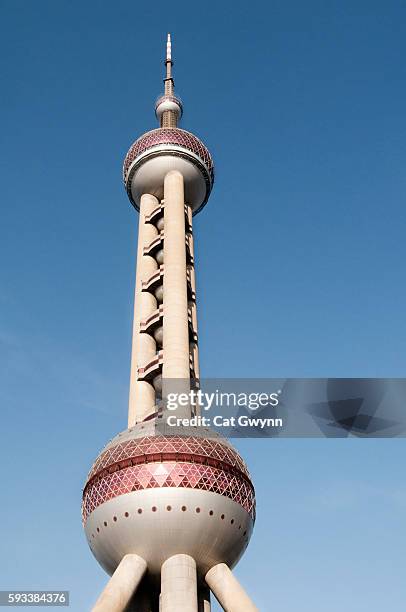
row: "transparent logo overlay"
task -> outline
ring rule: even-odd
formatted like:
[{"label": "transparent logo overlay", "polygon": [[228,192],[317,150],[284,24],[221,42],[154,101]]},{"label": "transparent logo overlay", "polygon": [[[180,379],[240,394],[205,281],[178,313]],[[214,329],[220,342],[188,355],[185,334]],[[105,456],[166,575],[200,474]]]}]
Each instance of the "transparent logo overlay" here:
[{"label": "transparent logo overlay", "polygon": [[186,427],[208,427],[227,437],[255,438],[278,437],[404,437],[406,433],[406,379],[347,378],[271,379],[203,379],[199,381],[176,379],[163,379],[162,384],[162,398],[159,403],[158,422],[169,434],[171,428]]}]

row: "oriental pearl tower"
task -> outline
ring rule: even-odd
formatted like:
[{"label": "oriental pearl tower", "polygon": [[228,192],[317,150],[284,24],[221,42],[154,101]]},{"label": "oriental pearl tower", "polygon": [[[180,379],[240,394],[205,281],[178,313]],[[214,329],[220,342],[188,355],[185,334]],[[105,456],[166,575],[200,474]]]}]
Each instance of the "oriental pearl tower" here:
[{"label": "oriental pearl tower", "polygon": [[[114,437],[99,454],[90,471],[83,491],[82,518],[87,541],[95,558],[111,577],[93,608],[93,612],[210,612],[210,593],[214,594],[223,609],[229,612],[253,612],[258,610],[231,571],[248,545],[255,519],[255,494],[248,470],[242,458],[227,440],[207,427],[171,426],[166,422],[168,389],[190,390],[199,386],[199,370],[192,218],[207,204],[214,180],[213,160],[206,146],[194,134],[178,127],[183,111],[181,100],[175,95],[172,71],[171,40],[168,34],[165,64],[164,93],[156,102],[155,113],[160,126],[144,134],[133,143],[124,160],[124,183],[130,201],[139,214],[139,221],[128,419],[128,428]],[[200,410],[192,404],[175,408],[178,417],[193,417]]]}]

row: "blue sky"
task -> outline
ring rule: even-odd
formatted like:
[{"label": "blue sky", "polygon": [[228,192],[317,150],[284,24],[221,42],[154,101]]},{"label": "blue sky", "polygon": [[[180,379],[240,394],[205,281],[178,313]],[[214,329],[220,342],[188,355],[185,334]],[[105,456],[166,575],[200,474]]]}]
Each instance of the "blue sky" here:
[{"label": "blue sky", "polygon": [[[172,31],[176,87],[186,106],[183,125],[203,138],[215,157],[217,175],[211,200],[196,220],[201,369],[206,377],[403,376],[406,341],[404,263],[406,256],[406,138],[405,101],[406,7],[401,1],[217,2],[195,3],[77,2],[2,0],[0,34],[2,146],[1,178],[2,192],[0,311],[0,399],[2,415],[2,549],[1,588],[70,588],[73,611],[88,610],[107,578],[89,553],[80,525],[80,492],[90,463],[108,439],[125,427],[137,222],[121,182],[121,163],[132,140],[156,125],[152,106],[162,87],[165,32]],[[259,500],[257,525],[249,548],[236,571],[261,610],[322,612],[401,610],[406,597],[404,570],[406,489],[404,477],[405,448],[403,440],[252,440],[238,443],[252,470]]]}]

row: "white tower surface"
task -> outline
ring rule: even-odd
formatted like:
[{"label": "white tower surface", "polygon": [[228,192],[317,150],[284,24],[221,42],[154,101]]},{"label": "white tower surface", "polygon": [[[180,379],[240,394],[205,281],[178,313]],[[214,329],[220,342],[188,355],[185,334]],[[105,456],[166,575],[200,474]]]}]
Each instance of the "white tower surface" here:
[{"label": "white tower surface", "polygon": [[[141,612],[210,612],[210,590],[224,609],[229,612],[254,612],[256,608],[231,571],[248,545],[255,519],[255,494],[248,470],[242,458],[229,442],[206,427],[169,427],[166,423],[165,399],[170,389],[187,392],[199,386],[199,369],[193,234],[193,218],[207,202],[213,185],[214,165],[208,149],[195,135],[178,127],[183,111],[181,101],[174,93],[171,40],[168,33],[165,64],[164,94],[157,100],[155,110],[160,127],[144,134],[130,147],[124,162],[124,182],[130,201],[139,213],[139,222],[128,420],[128,428],[110,441],[98,456],[88,476],[83,492],[82,515],[85,532],[92,553],[111,578],[94,607],[94,612],[120,612],[126,610]],[[176,416],[193,417],[195,407],[177,408]]]}]

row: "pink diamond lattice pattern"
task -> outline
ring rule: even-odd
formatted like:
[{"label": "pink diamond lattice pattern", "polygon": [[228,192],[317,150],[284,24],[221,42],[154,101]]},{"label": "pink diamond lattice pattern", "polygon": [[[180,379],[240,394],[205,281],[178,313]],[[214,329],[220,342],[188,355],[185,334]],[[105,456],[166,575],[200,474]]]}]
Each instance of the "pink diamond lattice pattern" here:
[{"label": "pink diamond lattice pattern", "polygon": [[82,514],[83,522],[87,519],[88,515],[99,505],[119,495],[140,490],[158,487],[185,487],[216,492],[233,500],[239,504],[255,519],[255,493],[246,465],[238,453],[230,446],[214,439],[182,436],[147,436],[142,438],[131,439],[107,448],[96,460],[89,474],[83,495]]},{"label": "pink diamond lattice pattern", "polygon": [[158,128],[148,132],[135,141],[130,148],[124,160],[123,172],[124,182],[126,182],[129,168],[134,160],[143,153],[151,148],[161,144],[171,144],[183,147],[197,155],[207,167],[213,182],[214,176],[214,165],[213,160],[206,146],[193,134],[185,130],[178,128]]},{"label": "pink diamond lattice pattern", "polygon": [[88,482],[101,471],[115,463],[121,462],[134,457],[158,454],[176,453],[175,460],[184,453],[215,459],[234,467],[249,479],[250,477],[247,466],[239,454],[232,447],[213,439],[188,436],[147,436],[145,437],[132,439],[113,446],[101,453],[93,465],[88,475]]},{"label": "pink diamond lattice pattern", "polygon": [[255,521],[255,498],[253,488],[246,480],[235,474],[228,473],[220,469],[205,465],[179,462],[167,462],[163,463],[154,463],[132,466],[113,473],[105,475],[85,489],[82,507],[82,518],[84,523],[92,511],[105,502],[125,493],[153,488],[172,487],[183,487],[211,491],[226,496],[241,505],[251,516]]}]

